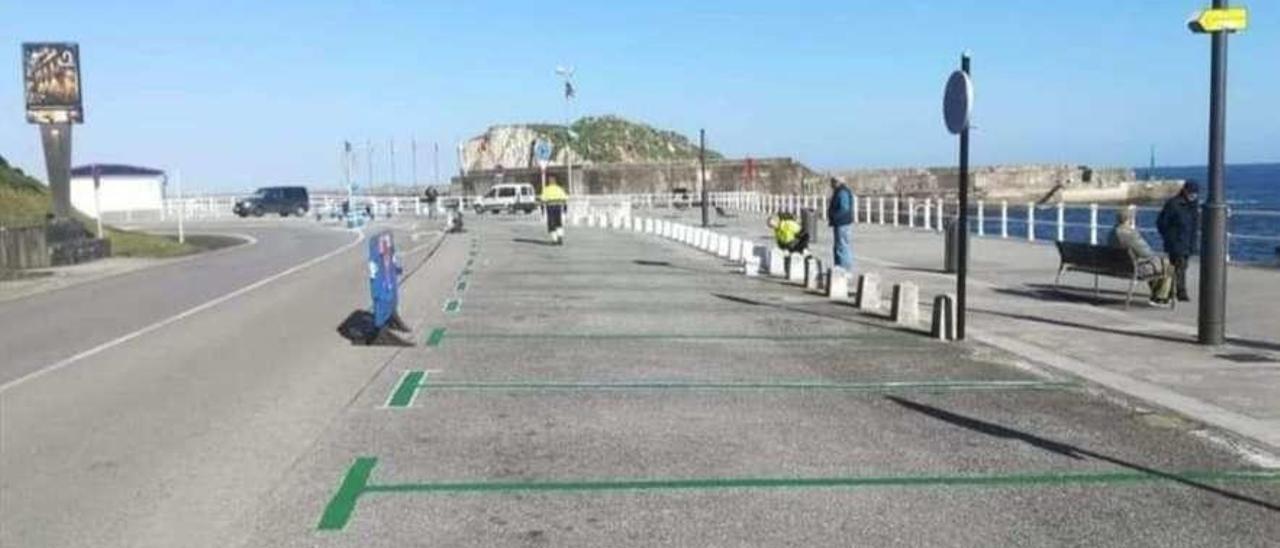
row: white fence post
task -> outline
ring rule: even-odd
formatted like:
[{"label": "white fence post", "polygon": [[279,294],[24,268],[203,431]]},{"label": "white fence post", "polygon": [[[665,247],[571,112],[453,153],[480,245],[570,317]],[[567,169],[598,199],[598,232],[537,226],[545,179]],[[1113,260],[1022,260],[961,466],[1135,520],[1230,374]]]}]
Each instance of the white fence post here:
[{"label": "white fence post", "polygon": [[1095,246],[1098,245],[1098,204],[1092,203],[1090,206],[1090,243]]},{"label": "white fence post", "polygon": [[908,202],[907,206],[908,212],[907,219],[908,217],[908,228],[915,228],[915,197],[908,197]]},{"label": "white fence post", "polygon": [[944,198],[939,198],[936,210],[937,212],[937,221],[935,227],[937,231],[941,232],[944,227],[944,223],[945,203]]},{"label": "white fence post", "polygon": [[1057,229],[1057,242],[1065,241],[1065,207],[1063,202],[1059,201],[1057,205],[1057,217],[1056,221]]},{"label": "white fence post", "polygon": [[883,195],[878,198],[879,225],[883,225],[886,224],[885,217],[885,199]]},{"label": "white fence post", "polygon": [[893,215],[892,220],[892,225],[896,227],[899,226],[899,204],[900,198],[896,194],[893,198],[892,207],[892,211]]},{"label": "white fence post", "polygon": [[1035,204],[1032,202],[1027,202],[1027,237],[1028,241],[1035,241]]},{"label": "white fence post", "polygon": [[932,212],[932,197],[927,197],[925,201],[923,212],[923,228],[927,231],[932,231],[932,221],[933,217]]},{"label": "white fence post", "polygon": [[1008,202],[1002,199],[1001,204],[1001,238],[1008,239]]},{"label": "white fence post", "polygon": [[985,205],[983,200],[978,200],[977,205],[977,232],[978,236],[985,236]]}]

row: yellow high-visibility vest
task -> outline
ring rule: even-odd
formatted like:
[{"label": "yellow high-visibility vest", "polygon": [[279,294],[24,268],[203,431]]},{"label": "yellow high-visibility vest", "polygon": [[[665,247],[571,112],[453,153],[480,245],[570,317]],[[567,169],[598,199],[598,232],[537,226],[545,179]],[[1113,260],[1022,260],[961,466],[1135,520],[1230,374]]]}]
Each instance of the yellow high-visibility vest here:
[{"label": "yellow high-visibility vest", "polygon": [[568,197],[567,193],[557,184],[552,183],[544,186],[540,198],[543,203],[562,203],[567,201]]}]

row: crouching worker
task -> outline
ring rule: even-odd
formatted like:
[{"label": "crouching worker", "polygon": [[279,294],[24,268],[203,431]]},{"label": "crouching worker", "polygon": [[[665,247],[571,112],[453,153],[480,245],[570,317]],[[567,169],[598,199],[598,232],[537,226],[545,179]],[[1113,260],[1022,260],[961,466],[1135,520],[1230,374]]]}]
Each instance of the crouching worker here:
[{"label": "crouching worker", "polygon": [[768,227],[773,231],[778,249],[792,253],[807,253],[810,236],[804,231],[802,226],[792,215],[783,213],[769,217]]},{"label": "crouching worker", "polygon": [[563,245],[564,233],[563,223],[567,208],[568,195],[558,183],[555,178],[550,178],[545,185],[540,197],[546,220],[548,233],[552,242],[557,245]]}]

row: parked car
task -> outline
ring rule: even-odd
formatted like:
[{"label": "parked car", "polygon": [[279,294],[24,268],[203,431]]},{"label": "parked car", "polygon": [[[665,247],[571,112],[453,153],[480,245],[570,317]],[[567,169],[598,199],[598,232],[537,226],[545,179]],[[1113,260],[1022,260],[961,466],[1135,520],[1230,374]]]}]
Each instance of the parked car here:
[{"label": "parked car", "polygon": [[474,208],[477,214],[503,212],[503,211],[512,213],[519,211],[530,213],[538,209],[538,200],[533,186],[528,183],[507,183],[494,185],[482,196],[475,201]]},{"label": "parked car", "polygon": [[283,217],[288,215],[305,216],[310,208],[310,201],[307,189],[299,186],[261,187],[251,196],[238,200],[233,209],[234,213],[241,217],[253,216],[260,217],[268,213],[276,213]]}]

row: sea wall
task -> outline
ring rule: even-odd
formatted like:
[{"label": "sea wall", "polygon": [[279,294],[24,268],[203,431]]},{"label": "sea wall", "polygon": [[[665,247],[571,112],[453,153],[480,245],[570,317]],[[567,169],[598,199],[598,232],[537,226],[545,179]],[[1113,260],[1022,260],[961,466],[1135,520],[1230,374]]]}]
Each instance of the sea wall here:
[{"label": "sea wall", "polygon": [[[1059,165],[980,166],[971,170],[972,198],[994,201],[1007,200],[1011,202],[1124,203],[1154,202],[1175,195],[1182,181],[1138,181],[1131,169]],[[789,158],[755,159],[723,160],[707,164],[707,187],[713,191],[751,191],[773,194],[826,193],[826,177]],[[600,164],[574,167],[572,188],[583,188],[590,194],[666,193],[680,190],[697,191],[697,162],[680,161],[659,163]],[[954,168],[902,168],[835,171],[830,174],[842,177],[857,194],[870,196],[887,195],[927,197],[954,197],[958,192],[958,170]],[[474,170],[454,179],[455,188],[466,194],[481,194],[497,181],[539,183],[541,173],[535,168],[522,168],[497,170]],[[547,173],[563,182],[567,179],[564,166],[552,165]]]}]

